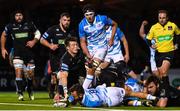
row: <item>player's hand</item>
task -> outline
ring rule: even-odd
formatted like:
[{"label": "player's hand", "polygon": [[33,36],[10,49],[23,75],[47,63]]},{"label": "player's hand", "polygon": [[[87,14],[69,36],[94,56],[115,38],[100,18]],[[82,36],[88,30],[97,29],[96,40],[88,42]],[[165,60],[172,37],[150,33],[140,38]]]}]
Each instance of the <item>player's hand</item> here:
[{"label": "player's hand", "polygon": [[8,53],[6,49],[2,49],[1,51],[3,59],[7,58],[6,57],[7,54],[8,56]]},{"label": "player's hand", "polygon": [[148,24],[148,22],[149,21],[145,20],[142,22],[142,26],[143,24],[144,26]]},{"label": "player's hand", "polygon": [[50,47],[50,49],[54,51],[58,48],[58,44],[51,44]]},{"label": "player's hand", "polygon": [[124,60],[127,64],[129,60],[129,55],[125,54],[127,55],[124,55]]},{"label": "player's hand", "polygon": [[108,43],[110,47],[113,45],[114,41],[115,40],[111,38],[109,41],[109,43]]},{"label": "player's hand", "polygon": [[150,48],[156,49],[157,47],[155,44],[150,46],[152,47]]},{"label": "player's hand", "polygon": [[31,48],[34,47],[34,46],[36,42],[33,40],[29,41],[26,43],[26,46]]}]

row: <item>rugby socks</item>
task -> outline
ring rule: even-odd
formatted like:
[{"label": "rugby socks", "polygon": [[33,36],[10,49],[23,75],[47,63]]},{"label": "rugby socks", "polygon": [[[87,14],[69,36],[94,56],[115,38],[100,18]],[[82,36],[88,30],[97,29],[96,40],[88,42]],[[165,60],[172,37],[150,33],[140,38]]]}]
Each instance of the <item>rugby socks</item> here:
[{"label": "rugby socks", "polygon": [[90,85],[92,81],[94,76],[92,75],[87,74],[87,75],[83,84],[83,89],[88,89],[88,88]]},{"label": "rugby socks", "polygon": [[[162,93],[162,96],[165,96],[165,97],[168,96],[169,93],[169,86],[171,86],[169,85],[169,77],[168,76],[165,76],[160,79],[160,85],[159,85],[159,88],[161,91],[165,93]],[[163,95],[164,94],[164,95]]]},{"label": "rugby socks", "polygon": [[134,100],[133,102],[133,106],[141,106],[142,104],[142,102],[137,100]]},{"label": "rugby socks", "polygon": [[27,78],[27,91],[30,95],[32,93],[33,87],[32,79],[31,78]]},{"label": "rugby socks", "polygon": [[57,90],[60,95],[64,95],[63,85],[62,84],[60,80],[59,81],[58,85]]},{"label": "rugby socks", "polygon": [[16,87],[18,94],[23,95],[23,79],[21,78],[17,78],[15,79],[16,81]]},{"label": "rugby socks", "polygon": [[148,100],[155,100],[156,98],[156,97],[149,94],[148,94],[146,98]]}]

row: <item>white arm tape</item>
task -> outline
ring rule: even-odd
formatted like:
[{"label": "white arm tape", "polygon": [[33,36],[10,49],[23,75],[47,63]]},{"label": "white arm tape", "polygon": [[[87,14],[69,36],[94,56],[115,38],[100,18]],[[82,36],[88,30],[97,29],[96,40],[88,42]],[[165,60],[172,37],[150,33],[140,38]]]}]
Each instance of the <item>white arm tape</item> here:
[{"label": "white arm tape", "polygon": [[41,36],[41,34],[39,30],[37,30],[34,32],[35,38],[39,40]]}]

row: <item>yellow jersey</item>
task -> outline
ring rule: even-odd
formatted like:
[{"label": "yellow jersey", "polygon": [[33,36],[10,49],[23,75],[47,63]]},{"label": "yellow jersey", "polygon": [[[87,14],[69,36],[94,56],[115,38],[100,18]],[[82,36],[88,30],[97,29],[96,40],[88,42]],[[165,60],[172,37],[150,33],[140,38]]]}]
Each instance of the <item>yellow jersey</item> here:
[{"label": "yellow jersey", "polygon": [[147,35],[147,39],[150,40],[154,39],[156,42],[156,50],[159,52],[169,52],[174,50],[175,49],[173,41],[174,35],[174,34],[179,35],[180,35],[180,30],[175,23],[168,21],[166,25],[162,26],[160,23],[156,23],[156,24],[152,26],[148,34]]}]

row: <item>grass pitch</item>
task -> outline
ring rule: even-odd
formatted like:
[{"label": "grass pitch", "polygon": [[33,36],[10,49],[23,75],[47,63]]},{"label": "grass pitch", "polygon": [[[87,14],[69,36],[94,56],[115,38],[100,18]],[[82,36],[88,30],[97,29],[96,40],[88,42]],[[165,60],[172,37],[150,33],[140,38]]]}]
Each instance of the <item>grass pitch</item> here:
[{"label": "grass pitch", "polygon": [[14,92],[0,92],[0,110],[180,110],[180,106],[178,107],[169,107],[165,108],[151,107],[140,107],[126,106],[112,107],[110,108],[106,107],[96,108],[89,108],[78,106],[68,106],[67,108],[53,107],[53,101],[51,98],[50,100],[47,92],[36,92],[35,95],[35,100],[33,100],[33,101],[28,98],[28,94],[26,92],[24,95],[24,101],[18,101],[17,96],[18,95]]}]

